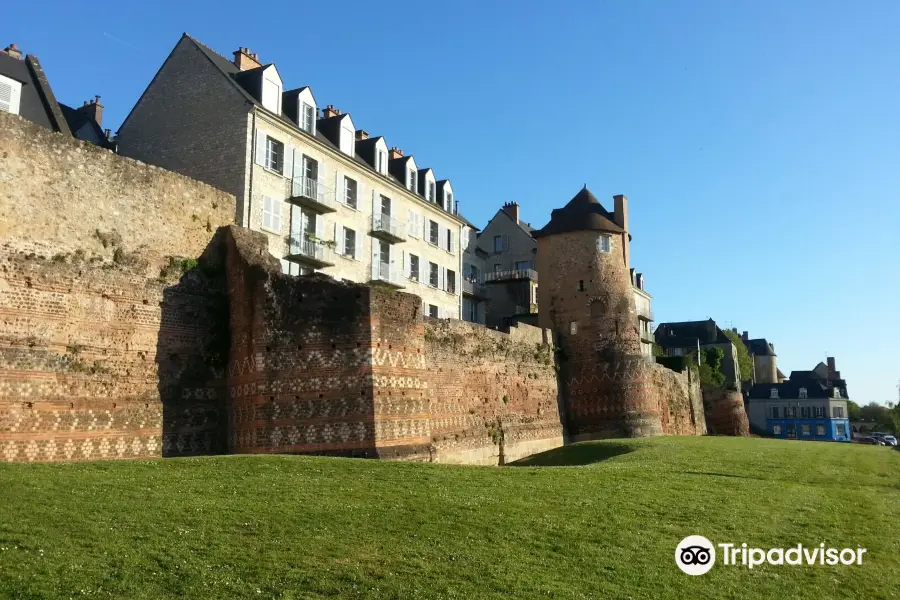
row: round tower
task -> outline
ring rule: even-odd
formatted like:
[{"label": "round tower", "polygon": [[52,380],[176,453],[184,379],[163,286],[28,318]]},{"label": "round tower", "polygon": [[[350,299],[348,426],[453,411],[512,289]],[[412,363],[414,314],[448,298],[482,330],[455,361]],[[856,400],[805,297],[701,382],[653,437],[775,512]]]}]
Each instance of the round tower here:
[{"label": "round tower", "polygon": [[560,350],[560,385],[568,437],[572,441],[611,437],[636,437],[662,434],[657,394],[651,383],[651,366],[641,354],[629,265],[629,243],[627,201],[626,196],[614,196],[614,212],[608,212],[585,186],[565,207],[553,210],[549,224],[533,233],[537,241],[536,267],[540,277],[538,290],[539,324],[555,332]]}]

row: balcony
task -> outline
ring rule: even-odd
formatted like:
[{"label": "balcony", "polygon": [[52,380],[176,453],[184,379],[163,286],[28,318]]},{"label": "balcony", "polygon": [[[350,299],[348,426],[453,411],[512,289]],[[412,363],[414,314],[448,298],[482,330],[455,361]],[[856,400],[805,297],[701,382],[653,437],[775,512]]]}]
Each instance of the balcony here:
[{"label": "balcony", "polygon": [[636,307],[636,312],[639,319],[646,321],[651,321],[649,322],[655,321],[653,312],[650,309],[641,307]]},{"label": "balcony", "polygon": [[334,265],[334,253],[331,248],[319,242],[308,239],[301,240],[294,238],[290,238],[288,254],[285,258],[289,261],[306,266],[318,269]]},{"label": "balcony", "polygon": [[466,295],[478,298],[486,298],[486,294],[483,283],[473,279],[468,278],[464,278],[462,284],[462,292]]},{"label": "balcony", "polygon": [[641,341],[652,343],[656,342],[655,341],[654,335],[649,328],[647,330],[641,329],[639,331]]},{"label": "balcony", "polygon": [[520,280],[538,282],[538,275],[536,271],[532,269],[515,269],[513,270],[492,271],[484,273],[484,283],[491,283]]},{"label": "balcony", "polygon": [[389,242],[394,243],[404,242],[406,239],[406,225],[386,214],[377,214],[372,217],[371,235]]},{"label": "balcony", "polygon": [[287,201],[298,206],[304,207],[318,213],[328,213],[337,211],[337,204],[334,198],[334,191],[315,179],[311,179],[306,177],[295,177],[290,181]]},{"label": "balcony", "polygon": [[399,289],[403,288],[406,284],[406,279],[401,272],[392,268],[390,264],[384,263],[379,263],[373,265],[371,281],[385,283]]}]

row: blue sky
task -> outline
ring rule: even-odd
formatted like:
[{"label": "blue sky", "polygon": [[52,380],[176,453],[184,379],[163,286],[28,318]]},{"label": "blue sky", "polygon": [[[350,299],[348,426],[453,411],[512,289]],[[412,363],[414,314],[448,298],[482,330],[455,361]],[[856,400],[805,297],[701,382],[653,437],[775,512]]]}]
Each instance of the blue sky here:
[{"label": "blue sky", "polygon": [[633,266],[645,272],[658,321],[712,318],[774,342],[782,371],[809,369],[832,354],[858,403],[896,401],[900,379],[900,347],[893,338],[900,330],[900,49],[900,3],[891,1],[831,2],[825,0],[537,3],[527,2],[308,2],[259,4],[226,0],[219,2],[45,2],[38,19],[26,2],[5,7],[4,39],[39,57],[61,102],[78,104],[98,93],[105,107],[104,126],[116,129],[184,31],[228,57],[239,46],[248,46],[266,62],[275,62],[287,86],[311,85],[320,105],[333,104],[352,114],[355,124],[401,148],[452,181],[464,214],[482,226],[505,201],[518,201],[524,219],[539,227],[585,183],[611,209],[611,195],[625,193],[630,198]]}]

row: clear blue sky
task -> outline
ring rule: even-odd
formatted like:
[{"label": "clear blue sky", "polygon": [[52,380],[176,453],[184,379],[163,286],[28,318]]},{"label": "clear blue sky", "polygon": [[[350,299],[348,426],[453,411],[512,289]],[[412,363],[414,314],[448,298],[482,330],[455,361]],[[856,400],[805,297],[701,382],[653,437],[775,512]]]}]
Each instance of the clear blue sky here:
[{"label": "clear blue sky", "polygon": [[311,85],[320,105],[332,104],[352,113],[356,125],[415,155],[418,164],[452,180],[463,213],[482,226],[504,201],[519,201],[524,219],[539,227],[585,183],[607,205],[618,192],[630,197],[633,266],[645,272],[658,321],[712,318],[774,342],[781,370],[808,369],[833,354],[856,402],[896,401],[900,367],[900,237],[900,3],[893,1],[830,2],[825,0],[535,3],[525,2],[249,2],[45,2],[38,10],[21,1],[5,7],[3,37],[40,58],[60,102],[78,104],[98,93],[106,107],[104,125],[115,130],[184,31],[228,57],[239,46],[248,46],[266,62],[276,62],[287,86]]}]

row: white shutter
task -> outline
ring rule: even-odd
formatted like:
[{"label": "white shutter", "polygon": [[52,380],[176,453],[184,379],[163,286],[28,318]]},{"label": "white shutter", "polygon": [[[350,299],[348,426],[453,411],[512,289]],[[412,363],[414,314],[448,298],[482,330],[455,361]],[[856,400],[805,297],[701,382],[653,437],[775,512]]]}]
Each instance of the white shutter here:
[{"label": "white shutter", "polygon": [[291,210],[290,237],[290,254],[296,254],[300,252],[301,231],[302,227],[301,210],[297,207],[292,207]]},{"label": "white shutter", "polygon": [[404,258],[404,275],[408,278],[410,278],[412,274],[411,269],[411,265],[410,254],[404,250],[403,254]]},{"label": "white shutter", "polygon": [[17,81],[4,77],[0,74],[0,111],[5,111],[14,114],[18,114],[20,101],[21,89],[21,83]]},{"label": "white shutter", "polygon": [[283,176],[287,178],[291,178],[293,173],[293,169],[295,149],[292,145],[285,145],[285,152],[283,172]]},{"label": "white shutter", "polygon": [[271,211],[270,198],[267,196],[263,196],[262,224],[263,229],[271,230],[271,217],[270,219]]},{"label": "white shutter", "polygon": [[325,223],[325,219],[323,215],[317,215],[315,221],[315,233],[316,237],[320,240],[324,240],[324,233],[326,224]]},{"label": "white shutter", "polygon": [[272,206],[273,212],[272,223],[273,227],[273,231],[280,234],[282,231],[282,214],[281,214],[284,203],[276,199],[270,198],[270,202]]},{"label": "white shutter", "polygon": [[345,241],[344,236],[343,226],[335,222],[334,225],[334,235],[335,247],[337,254],[344,255],[345,250],[344,245]]},{"label": "white shutter", "polygon": [[378,280],[379,261],[380,263],[379,245],[377,242],[373,241],[372,246],[372,280]]},{"label": "white shutter", "polygon": [[448,229],[443,226],[439,226],[439,246],[441,249],[448,250],[449,248],[447,233]]},{"label": "white shutter", "polygon": [[408,233],[410,237],[416,237],[415,220],[415,214],[412,210],[408,210]]},{"label": "white shutter", "polygon": [[456,248],[455,241],[452,229],[448,229],[448,251],[452,254],[456,254]]},{"label": "white shutter", "polygon": [[258,127],[256,131],[256,163],[265,166],[266,150],[266,132],[262,129]]},{"label": "white shutter", "polygon": [[346,203],[346,194],[344,188],[345,182],[343,177],[340,171],[336,171],[335,178],[335,198],[339,203],[344,204]]},{"label": "white shutter", "polygon": [[444,291],[445,287],[446,275],[446,271],[445,267],[441,266],[440,265],[439,270],[438,288]]}]

